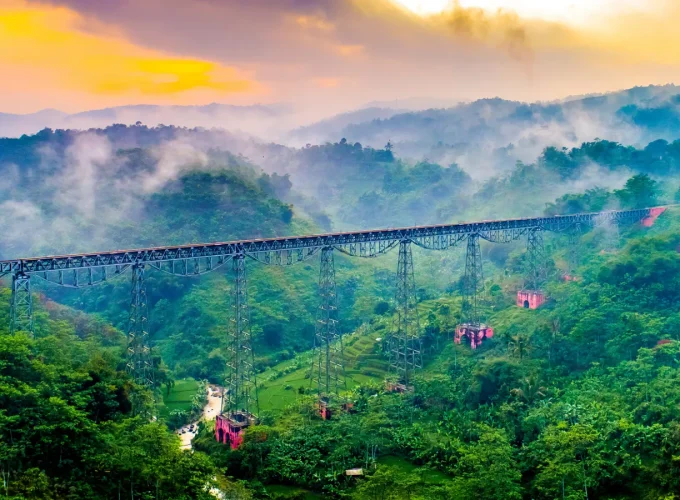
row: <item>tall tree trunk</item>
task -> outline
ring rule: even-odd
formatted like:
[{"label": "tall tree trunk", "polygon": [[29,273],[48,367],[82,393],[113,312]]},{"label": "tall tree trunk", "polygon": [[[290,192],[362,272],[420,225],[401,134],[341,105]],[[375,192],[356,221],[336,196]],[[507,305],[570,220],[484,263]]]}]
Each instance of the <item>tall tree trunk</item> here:
[{"label": "tall tree trunk", "polygon": [[588,494],[587,484],[585,470],[585,464],[582,458],[583,481],[584,479],[584,488],[586,500],[588,500],[589,499]]}]

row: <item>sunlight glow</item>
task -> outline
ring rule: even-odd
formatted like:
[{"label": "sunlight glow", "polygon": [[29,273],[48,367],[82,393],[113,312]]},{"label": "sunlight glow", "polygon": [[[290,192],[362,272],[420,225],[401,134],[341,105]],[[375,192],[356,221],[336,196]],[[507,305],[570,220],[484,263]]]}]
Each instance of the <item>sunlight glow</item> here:
[{"label": "sunlight glow", "polygon": [[397,4],[419,15],[430,15],[439,13],[448,9],[452,8],[453,4],[452,0],[392,0]]},{"label": "sunlight glow", "polygon": [[0,46],[11,50],[0,50],[0,68],[13,76],[9,85],[22,86],[35,92],[84,92],[95,95],[126,96],[147,100],[155,98],[177,99],[180,94],[199,91],[212,93],[212,97],[255,91],[256,84],[241,75],[236,69],[211,61],[186,58],[138,46],[115,33],[98,34],[79,30],[85,21],[79,14],[66,8],[36,7],[19,0],[13,0],[11,6],[0,5]]},{"label": "sunlight glow", "polygon": [[452,10],[457,6],[464,8],[479,8],[489,12],[494,12],[501,10],[514,12],[524,18],[530,18],[551,21],[563,22],[567,24],[580,24],[592,20],[593,15],[614,11],[624,11],[630,9],[643,10],[646,4],[646,0],[571,0],[567,1],[545,0],[391,0],[396,4],[416,14],[423,16],[429,16]]}]

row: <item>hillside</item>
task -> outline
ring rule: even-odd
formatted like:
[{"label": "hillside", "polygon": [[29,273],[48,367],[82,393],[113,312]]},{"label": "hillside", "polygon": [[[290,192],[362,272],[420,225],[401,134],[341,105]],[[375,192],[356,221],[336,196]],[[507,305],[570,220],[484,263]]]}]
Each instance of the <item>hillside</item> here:
[{"label": "hillside", "polygon": [[[591,142],[569,150],[547,148],[534,164],[517,164],[510,175],[495,177],[480,186],[455,165],[444,167],[428,161],[409,166],[387,149],[377,150],[346,142],[283,151],[282,172],[266,174],[247,158],[224,151],[197,148],[176,139],[176,128],[118,127],[85,133],[47,132],[17,140],[6,140],[0,167],[11,174],[13,161],[23,164],[15,190],[4,193],[2,218],[7,235],[0,244],[1,257],[87,251],[312,233],[337,228],[369,228],[542,214],[550,201],[549,214],[653,205],[674,200],[679,184],[674,180],[680,166],[677,143],[657,141],[641,149],[606,141]],[[175,374],[219,382],[224,364],[224,329],[229,320],[229,273],[219,272],[198,278],[178,278],[152,272],[147,275],[154,343]],[[285,269],[249,263],[250,296],[259,367],[269,366],[310,348],[313,340],[317,273],[316,259]],[[394,294],[394,255],[372,263],[337,258],[341,318],[348,332],[370,319],[378,303]],[[124,278],[100,287],[72,291],[36,284],[38,290],[59,301],[103,317],[122,330],[126,327],[129,299]],[[416,252],[419,269],[444,266],[435,278],[421,281],[422,294],[433,298],[457,285],[464,260],[462,251],[443,257]],[[500,272],[514,247],[488,249],[489,275]],[[627,189],[608,190],[596,181],[606,179],[618,189],[634,174],[652,175]],[[40,171],[45,181],[41,187],[30,181]],[[575,194],[592,184],[593,189],[583,196]],[[119,179],[113,187],[106,181],[113,178]],[[305,184],[299,179],[316,179]]]},{"label": "hillside", "polygon": [[0,113],[0,138],[12,138],[35,134],[44,128],[85,130],[96,128],[103,128],[113,124],[133,125],[140,122],[152,127],[164,124],[172,124],[179,127],[200,127],[208,129],[216,127],[239,133],[260,134],[260,138],[280,135],[288,129],[280,124],[282,120],[293,125],[298,122],[293,116],[293,110],[283,105],[263,105],[241,106],[213,103],[205,106],[180,106],[136,105],[122,106],[71,113],[66,113],[55,110],[46,110],[24,115]]},{"label": "hillside", "polygon": [[[672,400],[663,377],[675,377],[677,280],[677,213],[667,211],[651,229],[629,228],[618,244],[604,228],[583,235],[576,281],[565,283],[558,278],[571,268],[562,237],[546,239],[555,272],[547,289],[552,300],[537,312],[515,308],[513,299],[527,269],[523,243],[482,246],[488,300],[485,309],[497,335],[475,352],[450,340],[460,319],[464,247],[436,253],[414,248],[416,295],[426,350],[425,370],[414,380],[415,392],[403,395],[384,392],[384,378],[390,376],[381,343],[394,327],[396,253],[367,261],[336,254],[336,271],[340,332],[344,334],[348,391],[354,411],[325,423],[318,418],[309,373],[318,304],[318,259],[283,268],[248,260],[248,289],[256,372],[261,385],[261,424],[249,431],[244,446],[234,453],[215,442],[210,426],[202,425],[190,459],[176,453],[176,439],[157,423],[150,426],[130,411],[141,403],[173,429],[186,420],[177,410],[201,408],[201,396],[188,378],[224,383],[232,281],[227,269],[196,278],[173,277],[150,269],[146,276],[156,388],[151,393],[133,385],[125,373],[123,338],[130,307],[129,274],[93,288],[66,290],[36,282],[36,340],[0,333],[6,349],[1,376],[12,378],[7,392],[48,390],[63,400],[57,422],[78,421],[77,434],[87,436],[66,451],[77,475],[111,471],[113,482],[97,485],[43,464],[58,457],[59,449],[24,429],[31,417],[17,406],[0,414],[0,436],[7,443],[17,431],[29,441],[10,456],[13,493],[22,494],[34,485],[32,469],[44,470],[46,489],[71,488],[84,498],[115,494],[118,488],[154,491],[144,460],[103,463],[116,453],[93,454],[85,443],[103,441],[138,457],[153,452],[160,468],[167,459],[194,472],[197,482],[179,485],[164,476],[162,487],[172,498],[199,498],[200,485],[212,484],[247,498],[300,495],[367,498],[383,489],[396,498],[468,498],[482,491],[485,498],[551,497],[561,490],[578,499],[584,480],[592,498],[619,491],[622,498],[638,498],[644,491],[673,492],[666,464],[674,453],[674,411],[654,402],[634,374]],[[389,146],[375,149],[345,141],[295,150],[274,145],[266,147],[281,170],[263,169],[249,158],[201,143],[202,131],[134,126],[84,132],[51,131],[4,142],[2,171],[16,176],[13,190],[3,192],[5,238],[0,241],[0,253],[5,256],[311,233],[340,227],[369,227],[641,207],[678,200],[680,157],[678,142],[655,141],[641,148],[599,139],[573,148],[546,148],[530,163],[517,163],[505,173],[478,183],[456,165],[404,161]],[[642,459],[618,464],[604,441]],[[16,371],[17,359],[35,359],[44,354],[46,366]],[[364,466],[368,477],[358,480],[343,475],[344,469]],[[46,458],[24,459],[22,453],[43,445]],[[606,412],[597,407],[594,391],[612,401]],[[48,411],[37,396],[25,405],[32,411]],[[176,393],[159,404],[176,379]],[[55,376],[68,370],[78,382]],[[104,394],[85,388],[102,382]],[[71,330],[63,344],[53,335]],[[134,471],[139,481],[126,478],[124,470]],[[623,477],[639,478],[622,488]]]},{"label": "hillside", "polygon": [[[636,228],[626,231],[626,241],[616,253],[601,253],[601,241],[587,233],[581,240],[580,281],[552,280],[548,288],[551,301],[536,312],[512,306],[513,277],[495,281],[504,296],[488,319],[496,334],[475,351],[451,341],[460,305],[455,295],[419,302],[422,328],[438,342],[433,343],[424,369],[414,382],[414,392],[401,395],[385,392],[383,385],[384,372],[373,366],[378,339],[393,321],[392,314],[379,317],[346,338],[348,375],[363,364],[362,373],[370,377],[345,395],[354,402],[353,411],[323,422],[315,413],[314,400],[307,389],[308,356],[280,364],[263,374],[262,404],[265,425],[249,430],[244,446],[234,453],[213,444],[210,426],[203,428],[196,443],[236,476],[277,492],[280,484],[307,488],[324,495],[374,499],[376,491],[390,492],[391,498],[490,498],[559,497],[564,490],[565,498],[603,497],[615,490],[620,498],[653,498],[676,488],[666,464],[678,448],[674,435],[678,420],[672,383],[680,374],[676,358],[680,339],[676,309],[680,279],[677,245],[678,212],[666,213],[651,230]],[[366,466],[370,476],[357,482],[342,476],[343,469]],[[562,249],[552,246],[556,261]]]},{"label": "hillside", "polygon": [[[346,124],[339,120],[336,129],[329,129],[327,121],[305,129],[311,136],[328,141],[334,141],[341,137],[373,147],[378,147],[390,141],[399,156],[415,161],[423,159],[446,164],[455,162],[475,177],[485,178],[511,167],[517,160],[530,161],[548,146],[571,147],[602,138],[640,147],[654,140],[662,138],[671,141],[676,139],[680,130],[676,95],[680,93],[675,85],[639,87],[597,96],[574,97],[564,101],[527,103],[500,99],[483,99],[448,108],[413,111]],[[504,158],[508,160],[504,167],[501,163]]]}]

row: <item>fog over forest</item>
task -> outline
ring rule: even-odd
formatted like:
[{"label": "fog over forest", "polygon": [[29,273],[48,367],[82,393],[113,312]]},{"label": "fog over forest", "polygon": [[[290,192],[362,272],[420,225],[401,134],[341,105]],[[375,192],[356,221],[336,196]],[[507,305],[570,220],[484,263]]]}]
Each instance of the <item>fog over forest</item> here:
[{"label": "fog over forest", "polygon": [[[322,230],[442,223],[470,218],[538,215],[546,204],[563,195],[595,188],[618,189],[635,173],[669,174],[673,140],[680,129],[677,86],[652,86],[551,103],[522,103],[489,98],[448,108],[410,111],[373,108],[341,115],[278,135],[280,143],[230,128],[199,126],[188,115],[157,107],[182,126],[155,124],[152,110],[149,124],[125,119],[125,109],[101,113],[100,123],[121,117],[121,124],[87,129],[44,129],[33,135],[3,139],[0,157],[3,185],[19,188],[2,190],[2,225],[11,229],[2,244],[6,257],[15,257],[39,250],[47,253],[92,250],[143,244],[139,236],[121,229],[154,218],[148,207],[156,195],[173,191],[182,177],[193,172],[235,170],[253,182],[264,176],[275,185],[271,195],[292,206],[296,216],[316,222]],[[527,201],[520,187],[513,192],[512,177],[525,168],[541,168],[542,189]],[[268,118],[263,108],[239,109],[235,121],[241,112],[264,124]],[[579,167],[565,174],[562,149]],[[485,208],[472,201],[482,192],[490,196]],[[488,190],[504,184],[503,203]],[[139,118],[148,108],[132,108],[128,111]],[[286,111],[271,109],[271,116],[285,117]],[[661,152],[659,161],[668,165],[654,165],[657,151]],[[167,232],[158,244],[169,243]],[[28,237],[18,228],[30,228]],[[233,107],[222,110],[228,116]]]},{"label": "fog over forest", "polygon": [[[680,353],[680,219],[673,205],[680,202],[680,88],[665,84],[547,102],[517,102],[494,98],[447,104],[408,100],[378,103],[330,116],[302,116],[291,106],[132,106],[69,115],[54,111],[0,118],[0,260],[135,248],[485,220],[560,215],[669,206],[644,224],[618,225],[602,215],[590,227],[563,234],[540,230],[543,279],[540,290],[529,289],[533,266],[525,236],[507,243],[480,242],[479,315],[494,332],[478,344],[458,332],[469,316],[465,241],[441,252],[413,246],[413,277],[409,287],[424,364],[401,380],[391,364],[389,342],[398,335],[403,313],[396,251],[362,260],[335,250],[332,271],[338,335],[327,346],[342,354],[343,391],[321,395],[313,371],[319,364],[323,281],[317,255],[291,266],[271,266],[256,256],[246,260],[251,360],[247,365],[258,385],[259,412],[232,446],[216,441],[220,419],[232,418],[214,392],[226,386],[234,358],[235,284],[231,259],[205,275],[176,276],[150,264],[144,269],[144,331],[152,383],[141,383],[129,366],[136,301],[127,266],[96,286],[63,287],[48,272],[31,277],[33,313],[29,331],[16,330],[16,275],[4,277],[0,304],[0,469],[7,498],[226,498],[243,499],[672,498],[680,493],[675,464],[678,453]],[[541,295],[540,308],[518,307],[517,291]],[[321,401],[327,401],[333,418],[322,418]]]}]

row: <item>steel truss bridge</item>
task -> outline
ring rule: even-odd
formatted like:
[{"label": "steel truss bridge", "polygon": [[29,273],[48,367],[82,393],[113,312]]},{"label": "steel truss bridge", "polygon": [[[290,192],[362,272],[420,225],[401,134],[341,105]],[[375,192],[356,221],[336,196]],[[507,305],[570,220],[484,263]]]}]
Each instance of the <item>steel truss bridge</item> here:
[{"label": "steel truss bridge", "polygon": [[127,331],[127,368],[138,384],[153,385],[153,377],[147,324],[148,312],[144,275],[148,268],[178,276],[198,276],[229,265],[233,276],[231,321],[229,327],[227,375],[224,409],[229,414],[249,415],[258,412],[253,349],[250,335],[245,258],[267,265],[288,266],[304,261],[318,253],[322,256],[319,282],[320,303],[317,316],[315,346],[318,355],[314,363],[312,381],[316,383],[319,397],[326,404],[331,395],[337,396],[345,386],[341,336],[337,323],[337,301],[333,250],[354,257],[372,258],[399,248],[395,331],[389,336],[386,348],[392,369],[405,383],[411,373],[422,366],[422,343],[418,319],[415,281],[411,244],[430,250],[446,250],[466,241],[467,253],[463,293],[463,319],[465,324],[479,326],[484,319],[481,306],[484,294],[484,282],[479,241],[483,239],[493,243],[508,243],[526,236],[529,267],[525,285],[537,291],[546,279],[542,233],[550,232],[567,234],[571,243],[583,232],[599,226],[606,226],[618,231],[618,227],[654,220],[666,207],[546,217],[526,218],[324,234],[235,241],[29,258],[0,261],[0,276],[12,275],[11,331],[33,333],[31,282],[34,277],[60,286],[78,288],[98,285],[130,269],[132,275],[129,324]]}]

